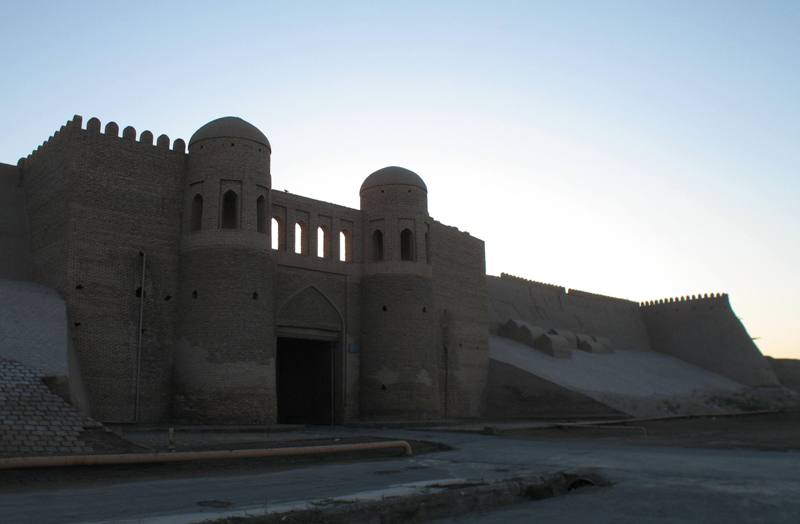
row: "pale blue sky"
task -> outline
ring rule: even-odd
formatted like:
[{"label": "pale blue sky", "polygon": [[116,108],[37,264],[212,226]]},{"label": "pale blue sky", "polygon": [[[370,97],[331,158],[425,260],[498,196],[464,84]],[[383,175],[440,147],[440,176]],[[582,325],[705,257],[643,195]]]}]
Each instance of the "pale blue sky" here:
[{"label": "pale blue sky", "polygon": [[204,122],[222,115],[239,115],[261,128],[273,144],[273,186],[358,208],[358,186],[369,173],[386,165],[402,165],[419,173],[428,183],[431,215],[486,240],[488,272],[505,271],[536,280],[638,300],[707,292],[729,292],[734,308],[766,354],[800,358],[800,276],[800,2],[384,2],[0,2],[0,114],[7,127],[0,144],[0,161],[14,164],[75,113],[186,139]]}]

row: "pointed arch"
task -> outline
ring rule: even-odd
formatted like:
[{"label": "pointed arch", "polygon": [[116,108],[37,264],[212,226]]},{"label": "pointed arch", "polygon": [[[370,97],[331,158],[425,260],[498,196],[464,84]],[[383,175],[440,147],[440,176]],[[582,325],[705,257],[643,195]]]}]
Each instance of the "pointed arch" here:
[{"label": "pointed arch", "polygon": [[286,250],[286,235],[284,225],[282,220],[280,217],[274,216],[271,220],[271,246],[273,250]]},{"label": "pointed arch", "polygon": [[352,233],[348,230],[341,230],[339,234],[339,261],[346,262],[352,262]]},{"label": "pointed arch", "polygon": [[407,228],[402,230],[400,239],[401,241],[401,260],[406,261],[411,261],[415,260],[415,254],[414,233],[409,229]]},{"label": "pointed arch", "polygon": [[294,230],[294,254],[308,255],[308,227],[305,221],[299,220],[295,223]]},{"label": "pointed arch", "polygon": [[384,259],[384,255],[383,234],[381,230],[377,229],[372,233],[372,257],[373,261],[381,261]]},{"label": "pointed arch", "polygon": [[331,240],[328,225],[320,224],[317,228],[317,257],[322,258],[330,258],[331,254]]},{"label": "pointed arch", "polygon": [[277,326],[332,331],[341,331],[344,324],[343,316],[334,303],[319,289],[313,285],[309,285],[300,289],[288,297],[277,311]]},{"label": "pointed arch", "polygon": [[239,213],[238,196],[236,192],[232,190],[229,190],[224,193],[222,200],[221,227],[224,229],[237,229],[239,226]]}]

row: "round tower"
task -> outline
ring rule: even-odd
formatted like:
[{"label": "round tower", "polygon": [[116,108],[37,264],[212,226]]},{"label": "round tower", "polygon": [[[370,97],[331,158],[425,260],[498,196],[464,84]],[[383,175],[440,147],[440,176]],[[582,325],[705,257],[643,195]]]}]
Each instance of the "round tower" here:
[{"label": "round tower", "polygon": [[360,380],[361,416],[367,418],[427,419],[441,417],[439,368],[441,357],[437,349],[428,235],[431,221],[427,211],[427,187],[418,175],[406,169],[392,166],[373,172],[362,184],[360,192],[365,259],[361,290],[362,346],[360,357]]},{"label": "round tower", "polygon": [[271,147],[265,135],[254,126],[239,118],[223,117],[202,126],[190,139],[185,183],[180,258],[180,316],[174,366],[175,380],[174,417],[178,419],[217,423],[272,423],[276,416],[274,311],[273,302],[274,265],[270,255],[269,229],[271,177],[270,172]]}]

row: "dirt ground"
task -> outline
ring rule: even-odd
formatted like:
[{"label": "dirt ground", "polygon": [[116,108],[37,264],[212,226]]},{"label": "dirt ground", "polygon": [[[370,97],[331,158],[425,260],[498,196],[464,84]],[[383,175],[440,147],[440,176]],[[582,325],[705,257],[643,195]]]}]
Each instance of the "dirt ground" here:
[{"label": "dirt ground", "polygon": [[[591,439],[619,443],[682,447],[721,448],[725,449],[800,450],[800,411],[735,416],[687,418],[655,421],[637,421],[608,424],[601,423],[579,426],[571,425],[558,428],[514,430],[503,431],[502,435],[533,439]],[[362,460],[380,460],[398,455],[396,450],[375,451],[304,458],[277,458],[203,461],[178,463],[59,468],[0,471],[0,492],[36,489],[49,489],[60,486],[93,485],[125,481],[192,477],[198,475],[227,475],[257,471],[276,471],[308,466],[322,462],[350,462]],[[256,433],[195,433],[177,434],[175,441],[176,450],[198,450],[336,444],[382,440],[374,437],[319,438],[311,431],[282,435],[267,435]],[[131,440],[109,440],[108,434],[97,438],[98,443],[105,441],[109,452],[168,450],[168,439],[162,431],[125,436]],[[432,441],[410,441],[415,454],[447,450],[447,446]],[[121,449],[123,443],[131,449]]]},{"label": "dirt ground", "polygon": [[685,418],[658,421],[632,422],[616,424],[587,426],[571,426],[549,429],[524,430],[507,433],[515,437],[524,436],[534,439],[594,438],[607,441],[637,444],[728,449],[736,448],[780,451],[800,449],[800,411],[789,411],[777,413],[733,416]]}]

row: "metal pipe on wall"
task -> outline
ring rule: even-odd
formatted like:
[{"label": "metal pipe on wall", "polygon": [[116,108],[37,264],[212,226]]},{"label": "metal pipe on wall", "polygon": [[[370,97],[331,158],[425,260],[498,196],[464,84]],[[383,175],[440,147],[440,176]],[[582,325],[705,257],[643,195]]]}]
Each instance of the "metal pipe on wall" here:
[{"label": "metal pipe on wall", "polygon": [[146,270],[146,260],[147,256],[145,252],[141,251],[139,253],[141,260],[141,269],[140,290],[139,297],[140,301],[139,308],[138,333],[136,359],[135,392],[135,398],[133,422],[139,422],[140,400],[140,387],[141,365],[144,322],[143,316],[144,312],[145,286]]}]

